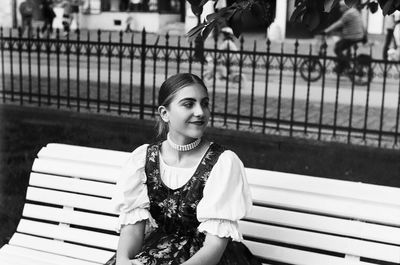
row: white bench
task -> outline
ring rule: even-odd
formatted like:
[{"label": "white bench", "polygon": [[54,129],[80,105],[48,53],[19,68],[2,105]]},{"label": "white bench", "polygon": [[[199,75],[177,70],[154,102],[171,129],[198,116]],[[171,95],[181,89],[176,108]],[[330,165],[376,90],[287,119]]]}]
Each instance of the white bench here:
[{"label": "white bench", "polygon": [[[248,247],[267,264],[278,262],[290,264],[319,265],[364,264],[380,264],[384,261],[400,265],[400,189],[396,188],[320,178],[247,168],[247,173],[254,199],[254,210],[240,225]],[[117,174],[129,153],[116,151],[59,144],[49,144],[38,152],[38,158],[34,161],[22,217],[15,233],[9,242],[0,249],[0,265],[86,265],[103,264],[111,258],[117,247],[118,235],[112,231],[117,218],[110,206],[110,198]]]}]

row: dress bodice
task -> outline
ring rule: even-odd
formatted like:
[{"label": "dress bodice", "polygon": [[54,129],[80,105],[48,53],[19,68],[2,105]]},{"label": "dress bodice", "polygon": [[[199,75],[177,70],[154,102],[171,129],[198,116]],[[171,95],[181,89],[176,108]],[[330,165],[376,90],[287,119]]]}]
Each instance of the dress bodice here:
[{"label": "dress bodice", "polygon": [[172,189],[165,185],[162,180],[160,174],[160,149],[161,143],[157,143],[149,145],[147,150],[145,170],[147,177],[148,194],[150,202],[150,212],[160,229],[169,234],[174,233],[184,236],[198,237],[201,236],[197,229],[200,224],[196,215],[196,209],[198,204],[202,198],[205,184],[212,168],[217,161],[219,156],[224,150],[222,147],[212,143],[202,158],[193,175],[186,184],[176,189]]}]

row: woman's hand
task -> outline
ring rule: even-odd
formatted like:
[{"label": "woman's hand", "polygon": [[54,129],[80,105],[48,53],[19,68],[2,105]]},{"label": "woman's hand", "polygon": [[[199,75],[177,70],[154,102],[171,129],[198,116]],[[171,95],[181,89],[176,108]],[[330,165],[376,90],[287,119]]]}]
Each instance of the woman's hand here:
[{"label": "woman's hand", "polygon": [[217,264],[220,260],[224,252],[229,239],[227,238],[223,238],[207,233],[203,246],[199,251],[188,260],[181,265],[204,265],[202,264],[212,265]]},{"label": "woman's hand", "polygon": [[140,221],[140,222],[133,224],[126,225],[121,229],[120,236],[118,244],[116,260],[116,265],[132,265],[131,259],[133,259],[136,254],[139,253],[142,247],[143,239],[144,237],[145,221]]}]

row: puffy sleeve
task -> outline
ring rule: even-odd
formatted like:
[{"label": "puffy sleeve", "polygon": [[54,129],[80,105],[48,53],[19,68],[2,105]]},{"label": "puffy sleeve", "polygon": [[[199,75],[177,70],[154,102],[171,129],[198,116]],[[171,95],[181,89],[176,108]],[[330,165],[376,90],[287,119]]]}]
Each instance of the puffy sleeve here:
[{"label": "puffy sleeve", "polygon": [[149,212],[149,203],[148,192],[146,184],[146,177],[144,168],[145,166],[146,153],[148,144],[146,144],[139,147],[132,152],[125,164],[122,168],[119,176],[117,182],[112,199],[111,201],[115,212],[119,215],[118,223],[115,228],[118,233],[123,225],[134,224],[139,221],[152,218]]},{"label": "puffy sleeve", "polygon": [[244,217],[250,210],[252,206],[252,200],[242,161],[239,158],[234,152],[227,150],[222,153],[211,171],[203,191],[203,197],[197,207],[197,217],[200,223],[198,230],[201,232],[207,232],[220,237],[230,237],[235,241],[242,241],[243,239],[238,227],[238,220]]}]

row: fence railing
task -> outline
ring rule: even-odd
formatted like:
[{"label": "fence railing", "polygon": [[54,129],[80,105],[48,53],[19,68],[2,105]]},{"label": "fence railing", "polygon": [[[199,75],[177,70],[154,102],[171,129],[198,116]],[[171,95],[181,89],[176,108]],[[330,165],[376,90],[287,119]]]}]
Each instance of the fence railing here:
[{"label": "fence railing", "polygon": [[[251,46],[242,39],[238,43],[238,51],[219,50],[217,42],[207,42],[202,52],[205,60],[194,60],[195,47],[179,37],[150,35],[145,31],[127,34],[96,31],[83,34],[79,33],[65,37],[57,31],[55,35],[41,37],[38,29],[31,39],[12,30],[7,31],[0,28],[1,50],[2,85],[1,94],[2,102],[94,112],[104,112],[137,117],[141,119],[155,117],[157,105],[156,99],[159,86],[169,75],[179,72],[192,72],[202,77],[208,86],[211,102],[211,126],[253,131],[261,133],[276,134],[358,144],[365,144],[388,147],[397,147],[399,135],[399,98],[400,94],[399,63],[367,58],[361,68],[357,68],[357,55],[366,52],[370,55],[370,49],[354,49],[350,67],[342,76],[332,71],[336,58],[328,52],[332,49],[323,43],[320,49],[310,46],[302,47],[297,40],[290,46],[291,52],[284,52],[288,46],[274,44],[267,40],[260,49],[255,41]],[[223,80],[218,77],[227,70],[227,76]]]}]

